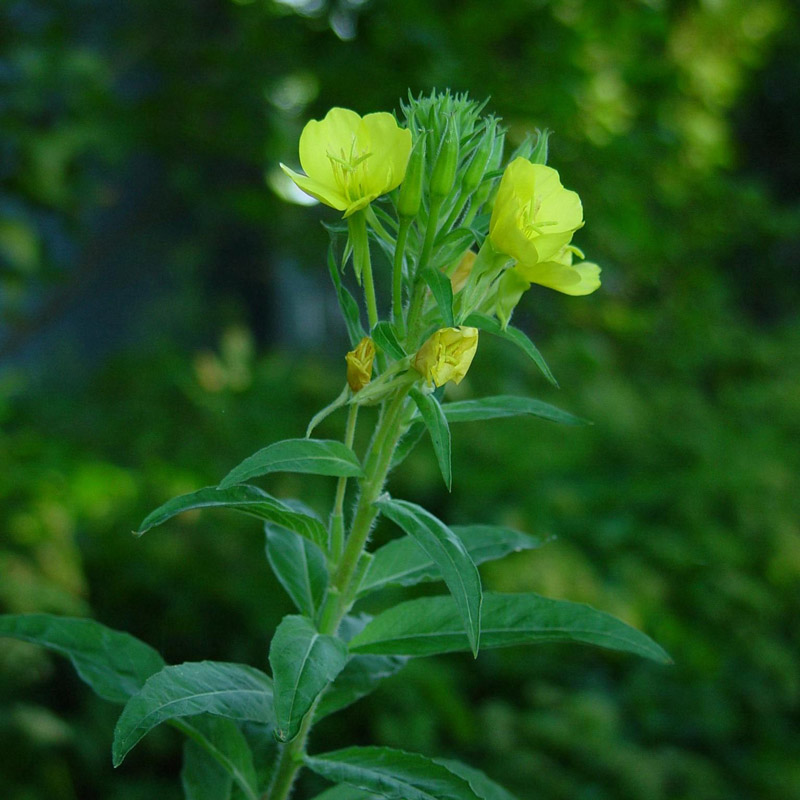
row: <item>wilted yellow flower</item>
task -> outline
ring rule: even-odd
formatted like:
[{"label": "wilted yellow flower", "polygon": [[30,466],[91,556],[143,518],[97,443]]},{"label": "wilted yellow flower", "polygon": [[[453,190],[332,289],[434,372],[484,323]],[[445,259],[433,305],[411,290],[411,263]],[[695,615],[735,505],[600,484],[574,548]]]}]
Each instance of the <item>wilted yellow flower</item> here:
[{"label": "wilted yellow flower", "polygon": [[367,206],[371,201],[395,188],[403,181],[412,143],[411,131],[400,128],[392,115],[385,112],[372,113],[362,117],[353,111],[342,108],[332,108],[322,121],[310,120],[304,128],[299,141],[300,164],[307,175],[298,173],[281,164],[283,170],[301,190],[329,206],[344,212],[345,218]]},{"label": "wilted yellow flower", "polygon": [[495,248],[521,264],[529,266],[550,260],[571,240],[573,233],[583,225],[581,200],[577,194],[563,187],[557,171],[544,165],[530,163],[526,158],[517,158],[509,164],[504,173],[496,197],[490,222],[489,236]]},{"label": "wilted yellow flower", "polygon": [[364,337],[353,351],[348,352],[345,357],[347,365],[347,381],[352,391],[356,393],[369,383],[371,379],[375,352],[375,346],[372,338]]},{"label": "wilted yellow flower", "polygon": [[465,285],[469,277],[478,255],[473,250],[468,250],[463,256],[450,278],[453,294],[458,293]]},{"label": "wilted yellow flower", "polygon": [[440,329],[430,336],[418,351],[412,365],[425,379],[429,385],[441,386],[451,380],[458,385],[465,376],[471,364],[478,345],[478,329],[471,327],[461,326]]}]

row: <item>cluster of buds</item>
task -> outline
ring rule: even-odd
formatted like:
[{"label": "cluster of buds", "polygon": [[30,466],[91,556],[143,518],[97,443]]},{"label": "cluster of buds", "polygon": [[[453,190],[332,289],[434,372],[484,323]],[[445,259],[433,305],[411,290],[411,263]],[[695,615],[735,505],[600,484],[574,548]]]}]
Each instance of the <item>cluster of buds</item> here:
[{"label": "cluster of buds", "polygon": [[[310,120],[300,137],[300,162],[305,175],[281,165],[298,187],[323,203],[344,213],[348,235],[344,262],[352,255],[357,279],[363,283],[370,331],[364,332],[348,301],[342,305],[352,337],[357,330],[370,335],[353,339],[354,348],[347,356],[347,379],[355,401],[385,397],[396,381],[417,380],[431,388],[462,381],[476,351],[481,319],[505,330],[524,292],[534,283],[570,295],[588,295],[600,286],[598,265],[584,261],[582,252],[572,244],[573,235],[584,223],[579,195],[563,187],[558,172],[547,165],[548,132],[527,137],[502,169],[506,133],[495,116],[482,114],[484,106],[463,95],[434,92],[402,103],[402,123],[386,112],[361,116],[347,109],[332,108],[322,121]],[[370,239],[387,255],[392,272],[391,312],[382,321],[372,278]],[[365,391],[371,379],[376,345],[381,386]],[[349,295],[336,276],[340,299]]]}]

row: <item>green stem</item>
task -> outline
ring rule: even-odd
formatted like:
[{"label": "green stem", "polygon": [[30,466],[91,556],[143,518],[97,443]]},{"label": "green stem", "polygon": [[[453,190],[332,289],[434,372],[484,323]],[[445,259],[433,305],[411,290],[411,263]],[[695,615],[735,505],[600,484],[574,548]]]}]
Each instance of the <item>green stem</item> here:
[{"label": "green stem", "polygon": [[[342,619],[352,603],[355,590],[353,578],[357,573],[358,563],[369,536],[377,512],[372,506],[382,490],[391,465],[391,459],[398,441],[407,422],[403,414],[406,399],[410,386],[401,389],[384,410],[372,440],[365,468],[365,473],[351,531],[320,617],[319,630],[321,634],[334,635]],[[284,745],[280,753],[270,787],[260,800],[287,800],[297,774],[303,765],[303,758],[319,698],[304,717],[297,737]],[[355,427],[354,415],[348,418],[348,432],[351,418]]]},{"label": "green stem", "polygon": [[[331,520],[331,531],[330,554],[333,563],[337,563],[341,556],[344,545],[344,502],[348,478],[343,476],[338,479],[333,512]],[[349,406],[344,442],[348,448],[352,450],[359,406],[354,403]]]},{"label": "green stem", "polygon": [[403,260],[407,236],[412,218],[401,218],[394,255],[393,272],[392,315],[398,337],[402,340],[405,335],[405,324],[403,312],[403,299],[402,295],[403,281]]},{"label": "green stem", "polygon": [[356,275],[363,284],[370,328],[374,327],[378,320],[378,315],[369,248],[369,244],[364,210],[353,213],[348,219],[349,233],[353,249],[353,256]]},{"label": "green stem", "polygon": [[426,285],[420,276],[422,272],[427,266],[432,250],[434,241],[437,231],[440,212],[444,197],[436,195],[431,196],[429,212],[424,242],[417,266],[414,281],[414,291],[408,317],[409,344],[413,347],[415,343],[414,337],[416,336],[425,297]]},{"label": "green stem", "polygon": [[352,587],[351,582],[363,550],[368,540],[374,522],[378,512],[373,505],[383,489],[397,442],[402,432],[399,423],[407,395],[411,388],[410,385],[400,390],[388,406],[376,432],[365,468],[365,474],[350,533],[340,562],[331,584],[340,591],[344,611],[351,600]]}]

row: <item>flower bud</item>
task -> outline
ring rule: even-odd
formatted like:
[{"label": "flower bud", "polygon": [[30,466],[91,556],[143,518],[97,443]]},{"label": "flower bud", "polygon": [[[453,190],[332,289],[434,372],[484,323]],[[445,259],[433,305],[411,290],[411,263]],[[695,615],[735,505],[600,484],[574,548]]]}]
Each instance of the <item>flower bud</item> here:
[{"label": "flower bud", "polygon": [[400,188],[397,209],[399,217],[411,218],[415,217],[419,211],[422,198],[422,188],[425,169],[425,135],[421,134],[413,146],[406,171],[404,180]]},{"label": "flower bud", "polygon": [[482,139],[477,146],[464,175],[462,185],[464,192],[468,194],[473,192],[479,185],[485,173],[495,145],[495,133],[497,122],[495,118],[491,118],[487,123],[487,128]]},{"label": "flower bud", "polygon": [[454,184],[458,163],[459,147],[457,126],[453,118],[449,116],[446,125],[431,177],[430,190],[432,196],[445,197],[451,192]]},{"label": "flower bud", "polygon": [[345,357],[347,365],[347,381],[353,393],[357,393],[370,382],[375,354],[375,346],[373,340],[368,337],[364,337],[353,351],[348,352]]},{"label": "flower bud", "polygon": [[537,140],[528,158],[531,163],[536,164],[546,165],[548,158],[548,143],[551,131],[546,128],[542,130],[537,130]]},{"label": "flower bud", "polygon": [[465,376],[471,364],[478,345],[478,328],[461,326],[456,328],[444,328],[437,331],[429,337],[414,357],[413,366],[424,378],[428,385],[442,386],[449,381],[459,384]]},{"label": "flower bud", "polygon": [[478,254],[471,250],[467,250],[462,257],[453,273],[450,277],[452,291],[454,295],[463,289],[467,282],[471,273]]}]

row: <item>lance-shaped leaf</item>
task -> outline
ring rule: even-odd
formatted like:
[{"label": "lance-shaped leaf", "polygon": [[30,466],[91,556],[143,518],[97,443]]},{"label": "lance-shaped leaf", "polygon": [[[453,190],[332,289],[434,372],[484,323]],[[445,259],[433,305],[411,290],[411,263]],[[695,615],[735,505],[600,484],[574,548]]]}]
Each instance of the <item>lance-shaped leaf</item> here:
[{"label": "lance-shaped leaf", "polygon": [[147,516],[136,533],[140,536],[152,528],[185,511],[203,508],[229,508],[287,528],[324,547],[327,542],[327,532],[320,520],[306,513],[295,510],[287,503],[268,494],[257,487],[246,485],[237,485],[224,490],[209,487],[171,499]]},{"label": "lance-shaped leaf", "polygon": [[450,278],[440,270],[429,267],[422,271],[422,275],[423,279],[430,289],[439,309],[446,327],[455,327],[453,311],[453,293]]},{"label": "lance-shaped leaf", "polygon": [[0,637],[8,637],[37,644],[70,659],[79,676],[101,697],[112,702],[124,703],[141,688],[149,677],[164,667],[165,662],[157,651],[129,634],[116,631],[90,619],[64,617],[46,614],[0,615]]},{"label": "lance-shaped leaf", "polygon": [[[377,550],[373,555],[359,587],[359,597],[392,584],[408,586],[422,582],[442,579],[441,573],[434,562],[412,537],[404,537],[392,541]],[[451,530],[461,539],[474,563],[478,564],[502,558],[510,553],[538,548],[548,540],[501,526],[487,525],[470,525],[466,526],[451,526]]]},{"label": "lance-shaped leaf", "polygon": [[361,791],[371,791],[391,800],[482,800],[470,787],[468,781],[452,772],[444,766],[421,755],[388,748],[374,747],[352,747],[315,756],[305,756],[305,764],[316,773],[335,783],[346,783]]},{"label": "lance-shaped leaf", "polygon": [[185,800],[230,800],[233,781],[231,775],[204,749],[193,741],[189,740],[184,743],[181,779]]},{"label": "lance-shaped leaf", "polygon": [[[320,719],[350,705],[371,692],[385,679],[395,674],[405,666],[408,660],[406,657],[394,656],[359,655],[350,657],[345,667],[322,696],[315,713],[315,719]],[[355,635],[362,630],[371,617],[362,614],[358,616],[346,616],[340,627],[340,634],[345,641],[349,641]]]},{"label": "lance-shaped leaf", "polygon": [[471,788],[481,800],[517,800],[514,796],[479,770],[454,760],[436,758],[435,762],[445,767],[468,782]]},{"label": "lance-shaped leaf", "polygon": [[[334,285],[341,311],[346,325],[351,346],[355,347],[365,334],[361,323],[359,305],[347,288],[343,285],[336,261],[333,242],[332,240],[328,252],[327,262],[332,281]],[[331,233],[335,232],[329,228]]]},{"label": "lance-shaped leaf", "polygon": [[[670,659],[663,649],[647,636],[614,617],[584,604],[546,598],[532,593],[511,594],[485,593],[482,616],[481,642],[482,648],[490,648],[546,642],[572,642],[588,644],[635,654],[663,663],[670,663]],[[467,650],[470,644],[464,633],[460,612],[452,598],[442,596],[422,598],[402,603],[378,615],[350,643],[350,652],[422,656]]]},{"label": "lance-shaped leaf", "polygon": [[462,621],[462,626],[474,655],[478,653],[481,630],[481,614],[482,592],[479,573],[464,544],[446,525],[421,506],[403,500],[383,499],[375,503],[376,507],[405,531],[408,535],[412,536],[437,566],[453,597]]},{"label": "lance-shaped leaf", "polygon": [[297,735],[303,718],[321,692],[344,668],[347,657],[347,647],[343,640],[336,637],[318,633],[309,619],[298,615],[290,615],[285,617],[277,628],[270,647],[269,658],[274,678],[276,735],[281,741],[288,741]]},{"label": "lance-shaped leaf", "polygon": [[513,343],[523,351],[538,367],[551,384],[558,386],[557,382],[540,352],[525,334],[518,329],[509,326],[504,329],[498,321],[492,317],[478,313],[471,313],[462,324],[475,327]]},{"label": "lance-shaped leaf", "polygon": [[310,617],[314,615],[326,591],[328,580],[328,575],[324,553],[314,543],[292,531],[272,525],[265,524],[267,558],[276,576],[299,610]]},{"label": "lance-shaped leaf", "polygon": [[249,800],[258,800],[258,779],[250,746],[236,723],[229,719],[208,714],[204,714],[187,719],[173,719],[169,722],[191,739],[184,748],[184,763],[181,776],[186,796],[202,800],[212,800],[215,796],[211,791],[224,793],[225,789],[230,793],[230,785],[233,780]]},{"label": "lance-shaped leaf", "polygon": [[236,720],[249,720],[268,723],[273,722],[273,705],[272,682],[267,675],[250,666],[220,662],[202,661],[167,667],[149,678],[141,690],[128,701],[116,725],[112,753],[114,766],[118,766],[140,739],[154,727],[167,720],[206,713],[214,714]]},{"label": "lance-shaped leaf", "polygon": [[360,790],[346,784],[340,784],[329,789],[314,797],[313,800],[383,800],[383,795],[364,790]]},{"label": "lance-shaped leaf", "polygon": [[516,396],[501,395],[469,400],[452,402],[441,406],[449,423],[474,421],[525,415],[530,415],[566,425],[592,425],[590,421],[580,418],[537,399]]},{"label": "lance-shaped leaf", "polygon": [[407,356],[398,339],[393,325],[387,321],[378,321],[372,330],[371,335],[376,345],[382,350],[396,360],[401,360]]},{"label": "lance-shaped leaf", "polygon": [[228,473],[219,485],[219,489],[223,490],[253,478],[276,472],[289,472],[341,477],[361,477],[364,473],[354,452],[342,443],[334,440],[321,440],[304,438],[280,441],[261,449],[246,459]]},{"label": "lance-shaped leaf", "polygon": [[415,388],[411,390],[410,394],[416,405],[428,430],[434,450],[446,487],[450,492],[452,485],[451,448],[451,438],[447,420],[439,402],[433,395],[424,393]]}]

